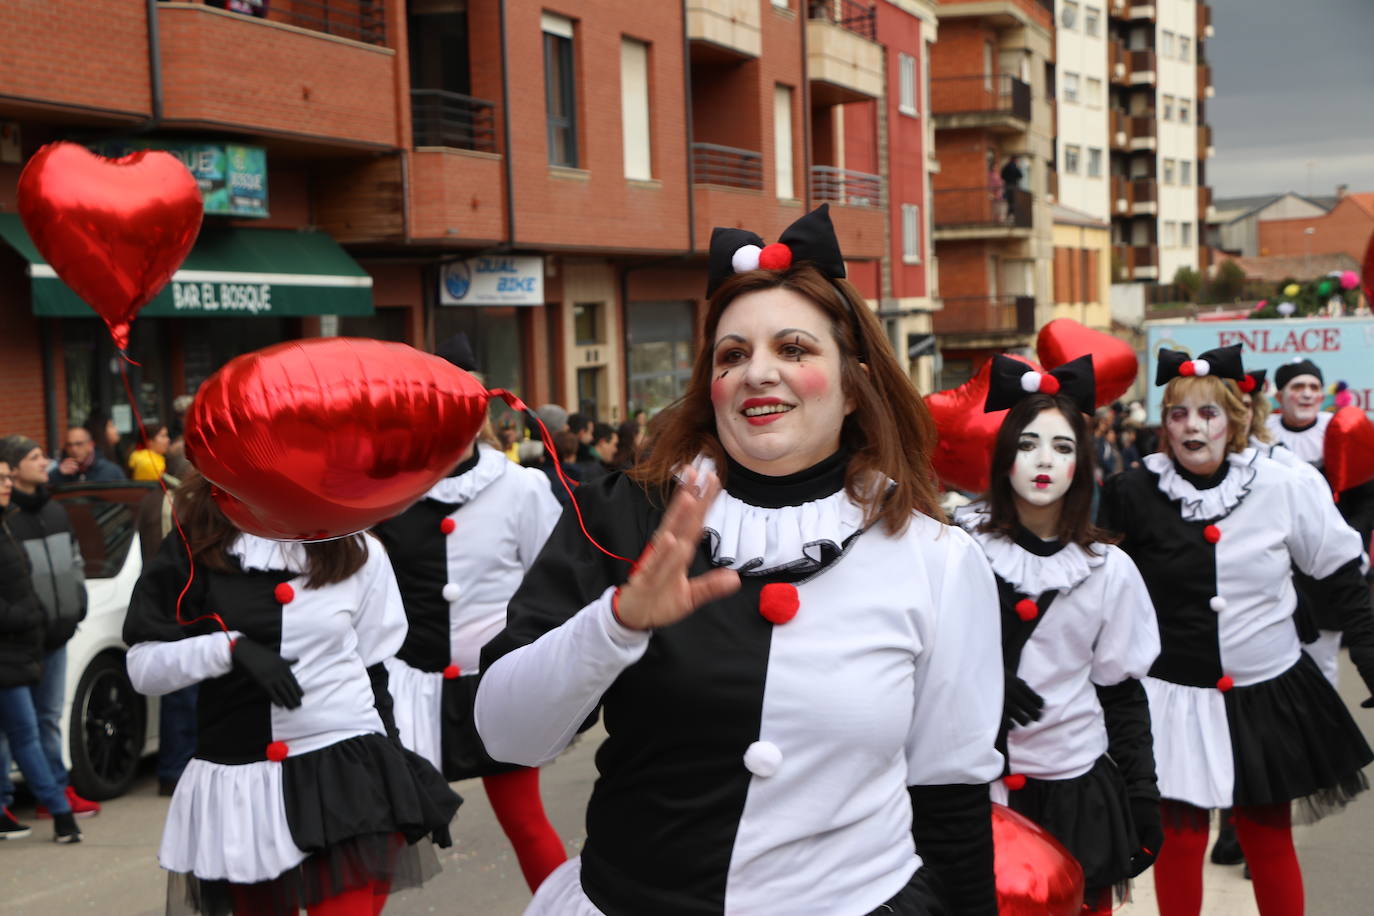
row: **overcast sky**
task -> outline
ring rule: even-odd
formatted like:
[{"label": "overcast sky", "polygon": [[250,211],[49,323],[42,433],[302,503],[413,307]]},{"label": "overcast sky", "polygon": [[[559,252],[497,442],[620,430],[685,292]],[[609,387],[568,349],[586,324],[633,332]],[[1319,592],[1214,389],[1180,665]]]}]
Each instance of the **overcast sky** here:
[{"label": "overcast sky", "polygon": [[1254,195],[1291,190],[1301,194],[1332,195],[1337,184],[1348,184],[1351,191],[1374,191],[1374,0],[1211,0],[1216,37],[1206,42],[1205,52],[1212,69],[1216,96],[1207,102],[1206,114],[1214,130],[1215,159],[1208,160],[1206,178],[1217,197]]}]

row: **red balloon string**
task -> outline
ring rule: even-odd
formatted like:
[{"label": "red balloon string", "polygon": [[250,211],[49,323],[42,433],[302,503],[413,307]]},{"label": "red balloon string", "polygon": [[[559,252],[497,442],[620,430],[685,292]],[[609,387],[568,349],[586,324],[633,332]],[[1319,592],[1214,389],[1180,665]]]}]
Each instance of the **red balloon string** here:
[{"label": "red balloon string", "polygon": [[532,410],[515,394],[505,389],[490,389],[487,394],[500,398],[513,409],[524,414],[538,426],[541,440],[553,461],[553,465],[558,479],[568,494],[582,532],[587,539],[597,550],[610,557],[635,565],[635,561],[607,550],[587,531],[573,487],[561,468],[561,460],[554,446],[551,435],[538,415]]},{"label": "red balloon string", "polygon": [[[188,577],[177,598],[175,609],[175,619],[180,626],[189,626],[204,620],[211,619],[215,621],[227,637],[230,632],[221,617],[213,611],[191,620],[184,620],[181,611],[184,598],[192,586],[195,576],[195,564],[189,540],[181,526],[174,503],[170,515],[187,556],[189,567]],[[148,441],[145,424],[140,412],[128,378],[126,363],[142,368],[139,363],[130,358],[126,351],[121,350],[120,354],[124,361],[120,365],[120,373],[124,388],[138,427],[141,442],[146,446]],[[172,496],[166,485],[163,474],[158,474],[157,481],[166,500]]]}]

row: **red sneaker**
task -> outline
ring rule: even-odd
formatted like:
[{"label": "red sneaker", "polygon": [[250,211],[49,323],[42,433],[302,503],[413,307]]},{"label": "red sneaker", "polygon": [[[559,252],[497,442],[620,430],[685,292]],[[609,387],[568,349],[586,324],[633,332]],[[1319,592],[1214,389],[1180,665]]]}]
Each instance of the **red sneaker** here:
[{"label": "red sneaker", "polygon": [[[74,816],[78,818],[87,818],[92,817],[100,813],[102,807],[99,803],[87,800],[79,796],[72,787],[68,786],[65,791]],[[35,817],[39,819],[49,819],[53,816],[46,806],[40,804],[35,807]]]}]

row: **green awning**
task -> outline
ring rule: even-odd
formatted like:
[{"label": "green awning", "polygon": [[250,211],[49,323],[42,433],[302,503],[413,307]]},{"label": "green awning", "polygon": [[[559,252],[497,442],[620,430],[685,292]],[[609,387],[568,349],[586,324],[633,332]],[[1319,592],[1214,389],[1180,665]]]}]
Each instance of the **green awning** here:
[{"label": "green awning", "polygon": [[[322,315],[364,316],[373,314],[372,278],[326,233],[275,229],[245,229],[204,226],[191,253],[165,289],[139,313],[141,317],[307,316]],[[16,213],[0,213],[0,237],[29,262],[34,314],[47,317],[90,317],[92,312],[40,256]]]}]

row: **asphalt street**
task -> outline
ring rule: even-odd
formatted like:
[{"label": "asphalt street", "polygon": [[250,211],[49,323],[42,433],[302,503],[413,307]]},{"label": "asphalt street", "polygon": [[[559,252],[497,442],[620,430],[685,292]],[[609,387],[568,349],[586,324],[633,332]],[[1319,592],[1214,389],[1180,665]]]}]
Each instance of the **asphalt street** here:
[{"label": "asphalt street", "polygon": [[[86,841],[76,846],[55,846],[51,841],[51,821],[32,821],[32,806],[20,806],[15,814],[35,827],[32,837],[0,843],[0,913],[15,916],[65,916],[90,912],[110,916],[152,916],[163,912],[165,881],[155,859],[168,800],[156,796],[156,781],[150,768],[127,796],[108,802],[100,816],[82,821]],[[453,916],[518,916],[529,898],[517,864],[487,804],[479,781],[454,784],[465,800],[454,826],[455,846],[439,852],[444,871],[425,887],[394,896],[384,911],[391,916],[446,914]],[[1308,913],[1314,916],[1347,916],[1374,912],[1374,871],[1369,868],[1370,837],[1374,837],[1374,796],[1362,797],[1342,814],[1295,832],[1305,878]],[[594,779],[593,755],[601,732],[588,733],[541,776],[546,807],[572,855],[583,840],[583,810]],[[1258,912],[1240,868],[1207,866],[1205,916],[1247,916]],[[1342,691],[1367,735],[1374,741],[1374,711],[1357,709],[1365,695],[1353,668],[1346,664],[1342,673]],[[1136,885],[1134,902],[1119,911],[1127,916],[1155,915],[1152,878],[1149,872]]]}]

